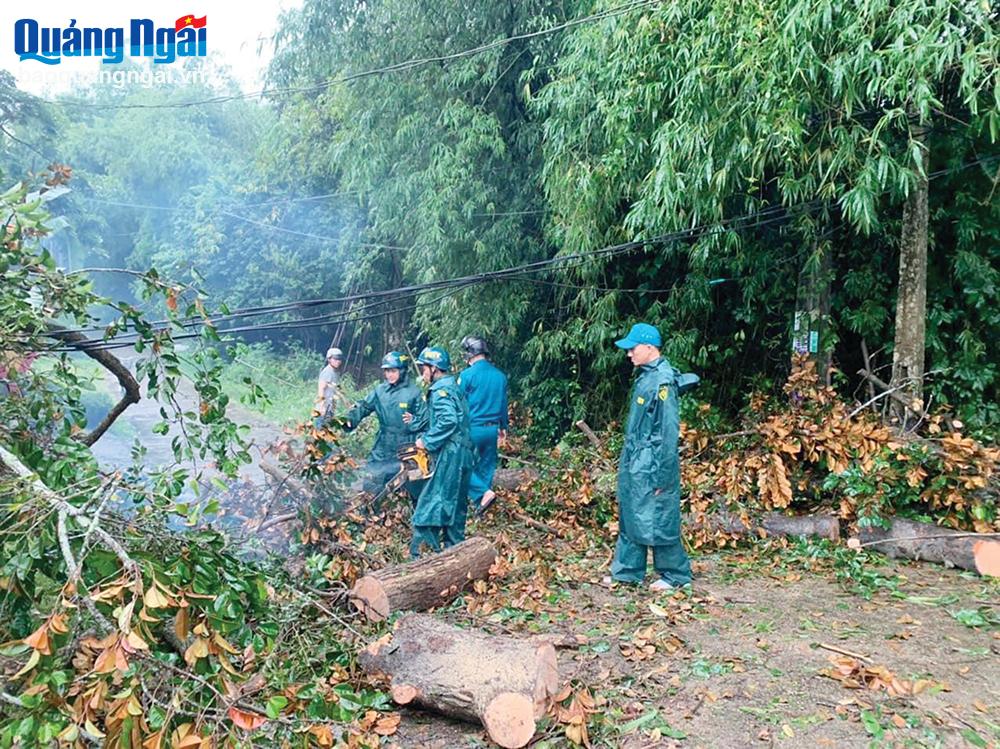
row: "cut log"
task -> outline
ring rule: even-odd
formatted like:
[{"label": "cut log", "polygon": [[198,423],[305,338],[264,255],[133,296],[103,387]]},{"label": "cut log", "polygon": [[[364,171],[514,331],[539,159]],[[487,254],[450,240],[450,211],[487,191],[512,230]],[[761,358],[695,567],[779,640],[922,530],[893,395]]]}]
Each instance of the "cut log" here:
[{"label": "cut log", "polygon": [[368,646],[359,654],[359,664],[368,674],[382,674],[390,678],[390,693],[395,702],[402,705],[411,704],[462,720],[481,723],[493,741],[505,748],[523,747],[531,741],[536,729],[536,720],[544,715],[558,687],[558,662],[552,643],[528,642],[509,637],[499,637],[472,630],[461,629],[422,614],[412,614],[401,619],[392,635]]},{"label": "cut log", "polygon": [[765,536],[796,537],[817,537],[836,541],[840,539],[839,521],[836,517],[827,515],[786,516],[779,513],[768,513],[758,518],[750,518],[748,526],[740,516],[733,513],[719,512],[696,517],[691,515],[685,515],[685,524],[692,529],[710,528],[711,530],[740,535],[761,535],[762,530]]},{"label": "cut log", "polygon": [[973,553],[977,570],[982,576],[1000,577],[1000,542],[987,540],[978,540],[973,543]]},{"label": "cut log", "polygon": [[889,528],[867,527],[859,529],[859,536],[863,546],[868,546],[893,558],[903,558],[929,561],[976,572],[986,575],[996,575],[996,570],[991,565],[1000,553],[1000,540],[995,535],[961,532],[926,523],[894,517]]},{"label": "cut log", "polygon": [[439,553],[428,555],[413,561],[370,572],[355,583],[350,595],[351,603],[371,621],[383,621],[392,613],[404,610],[422,611],[448,603],[473,581],[486,578],[498,555],[492,544],[483,537],[472,537]]},{"label": "cut log", "polygon": [[498,490],[502,490],[513,491],[525,484],[538,479],[538,472],[529,468],[518,469],[506,468],[501,468],[496,470],[493,479],[493,487]]}]

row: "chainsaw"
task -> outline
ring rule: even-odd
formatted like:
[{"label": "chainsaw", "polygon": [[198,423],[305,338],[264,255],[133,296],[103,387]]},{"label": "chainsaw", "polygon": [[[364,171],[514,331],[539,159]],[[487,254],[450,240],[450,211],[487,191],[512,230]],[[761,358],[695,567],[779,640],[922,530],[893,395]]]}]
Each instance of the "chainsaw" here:
[{"label": "chainsaw", "polygon": [[400,462],[400,469],[385,485],[377,494],[365,503],[369,507],[376,506],[384,497],[401,489],[408,481],[420,481],[430,479],[434,472],[430,455],[426,449],[417,447],[415,443],[408,443],[398,447],[397,456]]},{"label": "chainsaw", "polygon": [[401,446],[397,451],[397,457],[400,461],[401,465],[400,471],[387,483],[386,490],[391,492],[400,489],[408,481],[428,480],[434,473],[431,463],[431,456],[426,449],[419,447],[414,443],[408,443]]}]

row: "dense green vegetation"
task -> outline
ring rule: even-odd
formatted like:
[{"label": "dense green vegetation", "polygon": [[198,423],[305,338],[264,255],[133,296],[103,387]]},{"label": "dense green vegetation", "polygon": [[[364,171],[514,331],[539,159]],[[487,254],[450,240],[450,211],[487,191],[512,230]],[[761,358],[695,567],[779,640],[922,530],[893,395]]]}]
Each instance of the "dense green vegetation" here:
[{"label": "dense green vegetation", "polygon": [[[659,326],[670,361],[703,377],[697,401],[686,398],[685,510],[828,511],[856,528],[898,513],[985,532],[997,530],[996,441],[1000,411],[1000,95],[996,11],[978,0],[838,5],[822,0],[520,3],[306,0],[282,18],[265,96],[240,96],[236,84],[96,87],[42,102],[0,73],[0,448],[0,706],[17,717],[0,725],[0,747],[102,742],[110,747],[237,745],[256,727],[261,744],[376,746],[396,725],[380,716],[389,700],[357,677],[351,654],[376,628],[360,634],[326,606],[358,571],[354,560],[398,560],[405,512],[376,527],[318,515],[343,497],[331,491],[303,511],[292,542],[303,563],[296,570],[248,558],[227,534],[202,525],[220,506],[206,495],[208,465],[223,488],[250,459],[245,430],[232,418],[236,399],[281,425],[304,421],[294,456],[314,480],[336,436],[307,421],[323,352],[332,341],[348,353],[347,393],[375,378],[382,353],[485,335],[513,384],[515,441],[542,475],[513,517],[580,542],[569,574],[554,551],[504,544],[505,559],[536,565],[510,589],[470,592],[469,603],[524,614],[554,579],[584,581],[602,561],[614,512],[614,437],[580,451],[573,420],[616,428],[630,371],[612,341],[638,319]],[[109,363],[80,365],[80,335],[97,342],[87,353],[129,353],[121,387],[155,399],[176,464],[153,469],[138,442],[130,470],[102,473],[91,450],[102,416],[115,406]],[[869,596],[889,578],[856,579],[865,558],[842,549],[828,554]],[[344,479],[351,457],[339,452],[320,494]],[[821,366],[792,367],[793,338]],[[357,455],[372,435],[370,423],[343,442]],[[901,349],[918,351],[917,373],[900,375]],[[686,539],[697,549],[720,541],[703,527]],[[302,550],[323,535],[338,555]],[[858,372],[869,365],[883,381],[877,392]],[[560,718],[575,744],[583,721]],[[901,269],[927,266],[915,283]],[[517,274],[478,276],[525,265]]]},{"label": "dense green vegetation", "polygon": [[[972,428],[997,424],[999,363],[990,342],[999,328],[995,140],[1000,130],[995,19],[985,4],[924,1],[901,7],[881,2],[848,9],[808,0],[777,0],[761,5],[704,1],[670,5],[566,6],[539,1],[502,10],[489,3],[444,5],[434,11],[396,0],[363,6],[309,0],[283,18],[270,71],[272,95],[192,107],[157,108],[232,92],[206,87],[93,89],[58,107],[42,106],[6,86],[4,110],[4,172],[14,180],[43,156],[74,167],[73,191],[57,203],[67,225],[47,241],[65,266],[156,267],[167,277],[191,281],[230,308],[369,292],[446,279],[702,226],[708,231],[515,279],[450,290],[401,294],[374,308],[362,298],[348,306],[286,311],[245,321],[245,325],[343,313],[329,324],[243,332],[245,341],[269,340],[278,352],[297,342],[318,353],[335,336],[358,367],[376,360],[384,348],[438,341],[452,344],[471,330],[492,338],[500,361],[515,374],[516,395],[533,413],[531,436],[549,442],[582,414],[599,423],[616,416],[627,369],[608,342],[630,321],[648,318],[668,332],[667,352],[679,366],[701,372],[710,398],[734,414],[754,387],[779,384],[787,372],[795,305],[812,289],[822,297],[822,341],[848,392],[857,390],[863,340],[878,368],[891,365],[904,203],[928,172],[927,404],[949,407]],[[453,56],[340,83],[340,78],[406,61]],[[125,292],[132,279],[118,275],[98,278],[98,289]],[[593,11],[607,15],[550,34],[540,33]]]}]

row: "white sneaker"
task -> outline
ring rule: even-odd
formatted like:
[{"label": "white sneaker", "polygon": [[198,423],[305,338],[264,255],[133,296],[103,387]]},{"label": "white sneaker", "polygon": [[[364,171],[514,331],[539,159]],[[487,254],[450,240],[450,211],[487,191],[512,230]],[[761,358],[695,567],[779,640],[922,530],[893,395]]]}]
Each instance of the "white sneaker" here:
[{"label": "white sneaker", "polygon": [[671,584],[660,578],[649,585],[649,590],[653,592],[674,592],[677,588]]},{"label": "white sneaker", "polygon": [[604,586],[612,589],[621,586],[630,588],[638,585],[639,584],[616,579],[609,575],[602,577],[601,584]]}]

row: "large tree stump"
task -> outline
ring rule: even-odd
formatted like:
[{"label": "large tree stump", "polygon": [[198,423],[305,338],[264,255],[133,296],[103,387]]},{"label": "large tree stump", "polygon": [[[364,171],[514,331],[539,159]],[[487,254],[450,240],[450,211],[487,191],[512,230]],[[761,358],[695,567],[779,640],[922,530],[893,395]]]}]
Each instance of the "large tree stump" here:
[{"label": "large tree stump", "polygon": [[486,578],[498,555],[491,543],[483,537],[472,537],[439,553],[428,555],[416,560],[370,572],[356,582],[350,594],[350,600],[369,620],[380,621],[400,610],[422,611],[448,603],[473,581]]},{"label": "large tree stump", "polygon": [[817,537],[837,541],[840,537],[839,521],[836,517],[828,515],[787,516],[779,513],[767,513],[759,518],[749,518],[749,525],[738,515],[726,512],[717,512],[698,517],[689,515],[685,516],[685,524],[694,529],[705,528],[740,535],[758,535],[790,537]]},{"label": "large tree stump", "polygon": [[558,686],[558,664],[555,650],[551,643],[526,642],[514,638],[493,636],[477,631],[461,629],[439,621],[428,615],[412,614],[400,620],[393,634],[368,646],[360,653],[359,663],[366,672],[384,674],[390,678],[390,692],[394,701],[400,705],[412,704],[456,718],[484,725],[491,739],[502,747],[524,747],[534,736],[537,719],[543,716]]},{"label": "large tree stump", "polygon": [[986,534],[965,533],[930,524],[894,517],[888,530],[876,527],[860,528],[859,535],[862,544],[873,548],[893,558],[904,558],[929,561],[980,573],[986,575],[997,575],[996,559],[1000,551],[1000,538]]}]

